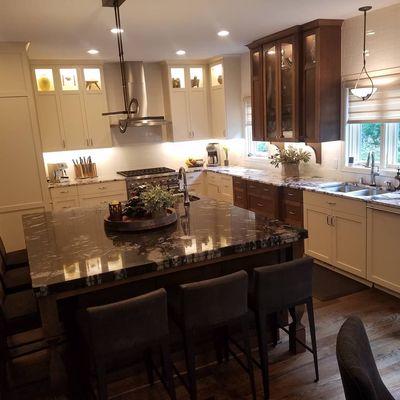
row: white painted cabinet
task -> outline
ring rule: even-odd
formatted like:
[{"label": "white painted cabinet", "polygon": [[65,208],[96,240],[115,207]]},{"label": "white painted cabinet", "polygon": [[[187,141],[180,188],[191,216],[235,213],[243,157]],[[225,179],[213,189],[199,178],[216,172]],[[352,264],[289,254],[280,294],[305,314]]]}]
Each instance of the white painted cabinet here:
[{"label": "white painted cabinet", "polygon": [[53,151],[108,147],[112,146],[111,136],[108,118],[101,115],[107,110],[107,104],[102,67],[98,65],[64,65],[60,63],[50,63],[46,64],[34,62],[31,67],[32,77],[35,90],[35,94],[40,131],[42,142],[43,151]]},{"label": "white painted cabinet", "polygon": [[242,131],[242,110],[243,106],[241,96],[241,67],[240,56],[226,56],[212,60],[209,66],[210,84],[210,95],[213,137],[220,138],[239,138],[243,136]]},{"label": "white painted cabinet", "polygon": [[49,205],[45,174],[32,87],[25,43],[0,43],[0,183],[0,234],[4,242],[7,251],[14,251],[25,247],[22,216],[26,214],[44,211]]},{"label": "white painted cabinet", "polygon": [[214,199],[219,200],[225,201],[233,204],[233,180],[231,176],[217,173],[211,171],[207,171],[207,175],[206,179],[207,185],[207,196]]},{"label": "white painted cabinet", "polygon": [[75,186],[70,186],[50,188],[51,200],[52,198],[53,211],[57,211],[77,207],[105,207],[112,201],[127,201],[127,194],[125,181],[110,181],[112,182],[96,183],[92,183]]},{"label": "white painted cabinet", "polygon": [[373,209],[368,208],[367,213],[368,226],[367,227],[367,243],[368,247],[367,268],[367,279],[381,286],[400,293],[400,264],[398,258],[400,231],[400,210],[395,208],[373,205]]},{"label": "white painted cabinet", "polygon": [[188,188],[190,193],[192,193],[196,195],[201,195],[206,194],[205,181],[204,177],[204,173],[200,171],[187,171],[187,182]]},{"label": "white painted cabinet", "polygon": [[201,64],[195,65],[176,64],[172,65],[167,62],[164,66],[163,83],[166,108],[166,117],[172,121],[172,126],[168,126],[168,139],[172,141],[177,141],[198,140],[212,137],[210,128],[208,98],[208,83],[206,71],[206,65]]},{"label": "white painted cabinet", "polygon": [[304,225],[308,232],[308,238],[305,242],[305,252],[314,258],[361,277],[366,278],[366,204],[362,201],[341,198],[319,193],[315,193],[304,191]]}]

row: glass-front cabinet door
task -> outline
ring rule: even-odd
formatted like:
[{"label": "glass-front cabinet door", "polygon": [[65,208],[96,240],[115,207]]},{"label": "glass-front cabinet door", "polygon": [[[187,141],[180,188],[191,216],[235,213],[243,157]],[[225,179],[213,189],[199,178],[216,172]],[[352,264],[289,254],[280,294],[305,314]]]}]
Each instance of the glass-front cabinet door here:
[{"label": "glass-front cabinet door", "polygon": [[266,140],[272,140],[278,137],[278,108],[277,73],[278,47],[275,45],[268,45],[264,47],[264,99],[265,105],[264,103],[265,118],[264,125]]},{"label": "glass-front cabinet door", "polygon": [[294,47],[293,43],[288,43],[282,42],[280,45],[280,102],[281,118],[280,135],[282,138],[289,139],[294,138],[295,96],[296,79],[294,59]]}]

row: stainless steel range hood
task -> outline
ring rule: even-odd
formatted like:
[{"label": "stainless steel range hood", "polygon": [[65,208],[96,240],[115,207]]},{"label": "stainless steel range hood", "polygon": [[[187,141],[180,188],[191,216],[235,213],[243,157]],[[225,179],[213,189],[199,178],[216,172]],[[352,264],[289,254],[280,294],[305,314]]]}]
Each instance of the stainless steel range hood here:
[{"label": "stainless steel range hood", "polygon": [[146,72],[144,63],[140,61],[125,61],[126,92],[129,103],[129,114],[125,109],[123,90],[121,83],[120,63],[108,63],[104,64],[104,69],[105,79],[109,108],[110,112],[103,113],[104,116],[126,116],[129,118],[121,119],[123,123],[127,122],[128,127],[156,126],[165,125],[169,123],[162,114],[164,114],[164,110],[162,94],[161,69],[159,63],[146,63]]},{"label": "stainless steel range hood", "polygon": [[114,10],[115,20],[117,31],[116,35],[117,39],[119,62],[118,66],[120,73],[120,86],[122,90],[123,106],[119,111],[112,111],[101,114],[104,116],[121,115],[127,116],[119,121],[119,128],[121,133],[125,133],[129,126],[151,126],[168,124],[163,115],[148,115],[148,97],[145,74],[142,62],[125,62],[124,55],[122,37],[122,32],[119,7],[123,4],[125,0],[102,0],[103,7],[112,7]]}]

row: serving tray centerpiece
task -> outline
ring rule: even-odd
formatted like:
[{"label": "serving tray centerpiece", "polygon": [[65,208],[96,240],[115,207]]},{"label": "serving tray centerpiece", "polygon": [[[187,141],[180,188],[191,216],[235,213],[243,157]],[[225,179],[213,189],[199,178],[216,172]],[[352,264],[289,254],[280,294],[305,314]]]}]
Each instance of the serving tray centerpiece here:
[{"label": "serving tray centerpiece", "polygon": [[121,203],[110,203],[109,208],[110,212],[109,216],[104,219],[105,228],[110,230],[122,232],[135,232],[160,228],[170,225],[177,221],[177,215],[173,206],[175,203],[175,198],[171,192],[157,185],[142,185],[137,187],[133,197],[122,207]]}]

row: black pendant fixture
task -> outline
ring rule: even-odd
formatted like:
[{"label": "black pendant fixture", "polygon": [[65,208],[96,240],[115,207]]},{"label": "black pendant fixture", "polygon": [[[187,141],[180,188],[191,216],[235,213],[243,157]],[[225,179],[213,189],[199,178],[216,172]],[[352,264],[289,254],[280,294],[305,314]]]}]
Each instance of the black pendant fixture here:
[{"label": "black pendant fixture", "polygon": [[[357,80],[355,87],[351,89],[351,93],[355,96],[365,101],[369,99],[377,90],[366,68],[366,17],[367,11],[371,10],[373,6],[364,6],[358,9],[361,12],[363,12],[364,16],[363,44],[363,66]],[[360,80],[363,79],[363,74],[369,82],[368,86],[363,85],[359,87]]]}]

